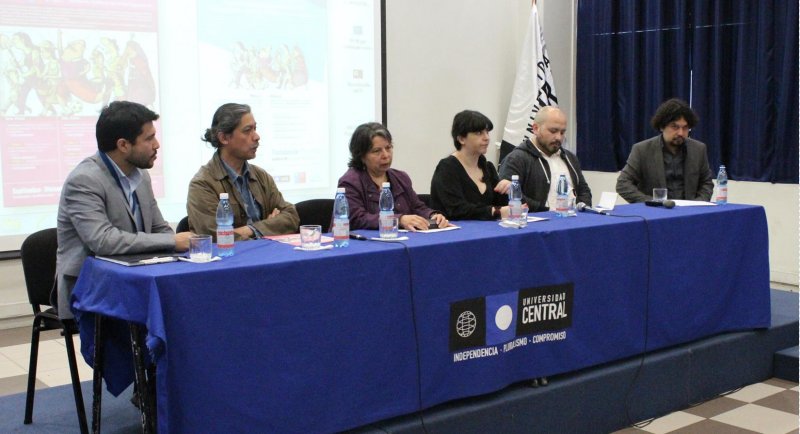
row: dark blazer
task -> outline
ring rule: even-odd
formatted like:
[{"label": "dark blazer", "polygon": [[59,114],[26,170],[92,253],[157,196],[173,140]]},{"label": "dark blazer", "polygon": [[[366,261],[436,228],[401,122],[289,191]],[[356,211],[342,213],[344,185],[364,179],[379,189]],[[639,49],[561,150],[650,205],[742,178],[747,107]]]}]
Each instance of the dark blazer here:
[{"label": "dark blazer", "polygon": [[[630,203],[643,202],[652,198],[652,188],[666,188],[666,178],[663,159],[663,143],[660,135],[652,138],[635,144],[632,149],[625,166],[619,174],[616,185],[616,192]],[[688,137],[685,142],[686,150],[686,156],[684,162],[684,198],[690,200],[710,201],[713,190],[713,175],[709,167],[705,144]]]}]

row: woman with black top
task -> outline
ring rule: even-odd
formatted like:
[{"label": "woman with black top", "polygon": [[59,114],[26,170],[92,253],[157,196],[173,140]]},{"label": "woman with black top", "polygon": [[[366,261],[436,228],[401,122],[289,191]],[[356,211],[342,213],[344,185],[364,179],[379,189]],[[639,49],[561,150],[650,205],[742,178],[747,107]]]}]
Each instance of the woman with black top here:
[{"label": "woman with black top", "polygon": [[456,151],[439,162],[431,180],[431,192],[432,208],[443,211],[450,220],[489,220],[508,217],[508,199],[507,194],[511,182],[507,180],[500,180],[494,165],[485,158],[489,143],[489,133],[493,128],[492,122],[484,115],[476,111],[467,110],[457,113],[454,118],[451,133]]}]

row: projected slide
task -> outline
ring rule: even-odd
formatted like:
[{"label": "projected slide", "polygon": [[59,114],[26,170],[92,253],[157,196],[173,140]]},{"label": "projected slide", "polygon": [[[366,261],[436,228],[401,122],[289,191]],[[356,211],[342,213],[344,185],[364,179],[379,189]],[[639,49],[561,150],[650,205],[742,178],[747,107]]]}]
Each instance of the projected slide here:
[{"label": "projected slide", "polygon": [[[212,114],[220,104],[231,101],[247,103],[252,107],[263,144],[254,163],[267,168],[282,190],[326,186],[330,177],[328,166],[330,151],[328,119],[327,36],[327,5],[323,2],[290,2],[275,0],[220,2],[216,0],[206,0],[198,2],[199,80],[201,89],[209,89],[201,94],[202,113]],[[236,26],[220,33],[216,26],[221,22],[235,22]]]},{"label": "projected slide", "polygon": [[156,126],[161,148],[150,175],[161,210],[169,221],[179,221],[185,214],[186,195],[191,177],[211,156],[214,150],[200,140],[216,108],[227,101],[251,105],[262,141],[254,162],[272,174],[287,200],[294,202],[317,197],[333,197],[338,177],[346,171],[349,138],[356,125],[381,119],[380,20],[379,0],[135,0],[66,0],[52,1],[0,0],[0,251],[17,249],[25,235],[56,224],[57,205],[64,178],[80,161],[96,151],[95,125],[100,108],[117,99],[140,102],[162,115]]},{"label": "projected slide", "polygon": [[[142,2],[133,7],[129,2],[104,2],[100,5],[48,5],[44,7],[28,2],[5,2],[0,20],[0,123],[0,148],[3,219],[0,231],[6,233],[25,230],[27,225],[53,226],[52,213],[41,213],[33,206],[57,204],[64,178],[78,162],[96,150],[94,127],[99,109],[111,100],[124,99],[137,101],[157,109],[157,81],[153,71],[157,69],[156,1]],[[152,170],[155,190],[163,191],[160,165]],[[76,15],[83,17],[78,23],[75,19]]]}]

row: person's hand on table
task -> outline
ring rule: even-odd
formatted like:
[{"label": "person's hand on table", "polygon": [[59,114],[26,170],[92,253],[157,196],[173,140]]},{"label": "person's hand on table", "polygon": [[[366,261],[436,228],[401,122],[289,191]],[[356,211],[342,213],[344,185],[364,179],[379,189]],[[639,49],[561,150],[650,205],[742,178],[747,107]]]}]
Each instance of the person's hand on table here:
[{"label": "person's hand on table", "polygon": [[508,206],[504,206],[500,208],[500,219],[503,220],[508,218],[510,213],[510,207]]},{"label": "person's hand on table", "polygon": [[174,235],[175,243],[175,252],[184,252],[188,250],[190,245],[189,241],[190,237],[195,235],[194,233],[186,231],[188,232],[181,232]]},{"label": "person's hand on table", "polygon": [[449,221],[447,219],[444,215],[439,213],[436,213],[430,216],[435,221],[439,228],[443,228],[448,226],[449,225]]},{"label": "person's hand on table", "polygon": [[272,218],[277,216],[281,213],[279,209],[276,208],[272,210],[272,212],[265,218],[267,219]]},{"label": "person's hand on table", "polygon": [[428,219],[422,217],[414,214],[407,214],[400,217],[399,221],[399,225],[403,228],[413,232],[419,230],[426,230],[429,228],[429,224]]},{"label": "person's hand on table", "polygon": [[246,225],[234,229],[234,233],[240,236],[241,239],[246,240],[253,238],[255,234],[250,226]]}]

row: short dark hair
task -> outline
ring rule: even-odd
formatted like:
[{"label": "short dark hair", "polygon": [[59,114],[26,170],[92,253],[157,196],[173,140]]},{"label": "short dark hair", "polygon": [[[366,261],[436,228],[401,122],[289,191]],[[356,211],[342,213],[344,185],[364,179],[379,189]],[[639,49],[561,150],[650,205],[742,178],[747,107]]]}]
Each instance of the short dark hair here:
[{"label": "short dark hair", "polygon": [[101,152],[107,153],[116,149],[118,139],[122,138],[134,144],[136,139],[142,132],[144,125],[158,119],[159,115],[141,104],[128,101],[114,101],[102,109],[96,124],[96,137],[98,148]]},{"label": "short dark hair", "polygon": [[370,122],[358,126],[352,135],[349,146],[351,158],[347,166],[361,170],[365,170],[365,166],[362,159],[372,148],[372,141],[374,137],[384,137],[389,143],[393,143],[391,134],[386,127],[379,123],[375,122]]},{"label": "short dark hair", "polygon": [[662,103],[658,108],[651,121],[651,126],[655,129],[659,131],[663,129],[669,124],[681,118],[686,120],[689,129],[693,128],[699,121],[699,118],[689,105],[689,104],[682,100],[677,98],[672,98]]},{"label": "short dark hair", "polygon": [[457,137],[465,137],[470,133],[476,133],[481,132],[484,130],[491,131],[493,128],[493,124],[490,119],[478,111],[470,110],[465,110],[456,114],[453,120],[451,134],[455,148],[459,151],[462,146]]},{"label": "short dark hair", "polygon": [[219,149],[221,145],[218,138],[218,133],[231,134],[239,124],[244,115],[251,113],[250,105],[234,103],[226,103],[219,107],[213,115],[211,127],[206,129],[205,133],[201,139],[210,144],[215,148]]}]

